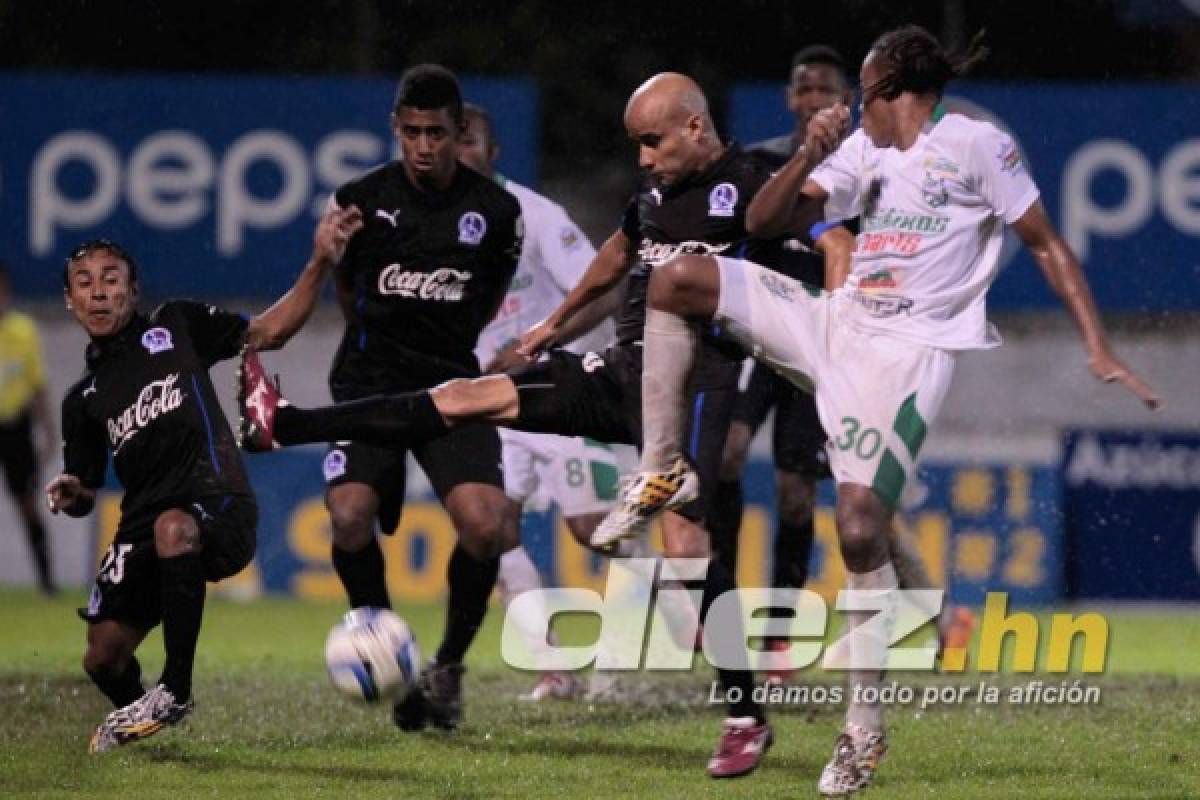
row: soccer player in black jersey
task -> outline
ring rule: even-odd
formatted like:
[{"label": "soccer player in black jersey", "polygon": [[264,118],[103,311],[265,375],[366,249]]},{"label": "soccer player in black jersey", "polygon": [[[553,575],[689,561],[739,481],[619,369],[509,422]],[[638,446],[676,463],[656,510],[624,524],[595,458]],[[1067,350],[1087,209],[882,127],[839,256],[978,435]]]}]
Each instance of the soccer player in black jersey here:
[{"label": "soccer player in black jersey", "polygon": [[[240,375],[244,397],[242,444],[252,451],[337,437],[403,444],[436,441],[484,421],[528,431],[590,437],[602,441],[641,444],[641,341],[646,320],[645,299],[649,275],[657,265],[681,253],[750,253],[767,260],[772,243],[750,240],[744,225],[745,207],[770,174],[761,162],[718,138],[701,89],[688,77],[668,72],[654,77],[633,93],[625,112],[625,126],[637,145],[645,180],[627,207],[621,226],[603,244],[581,281],[551,316],[522,337],[522,349],[528,356],[545,352],[539,361],[504,375],[446,382],[432,390],[398,394],[306,411],[286,404],[250,350]],[[701,476],[699,496],[663,519],[667,556],[708,557],[704,501],[715,480],[742,357],[718,329],[706,329],[688,401],[688,456]],[[762,707],[752,700],[752,673],[747,670],[718,670],[723,686],[736,689],[718,747],[707,768],[713,777],[733,777],[754,770],[772,739]],[[573,354],[552,346],[571,339],[580,319],[588,317],[593,304],[628,274],[629,287],[618,324],[618,344],[602,353]],[[733,577],[717,562],[712,562],[705,578],[701,615],[716,597],[734,586]],[[609,543],[592,539],[598,549]]]},{"label": "soccer player in black jersey", "polygon": [[[257,508],[232,434],[217,401],[207,370],[215,363],[234,356],[246,344],[266,349],[279,345],[294,333],[312,309],[330,267],[360,222],[357,210],[328,212],[318,227],[314,254],[291,292],[254,320],[190,301],[170,301],[148,315],[137,311],[139,288],[136,261],[118,245],[108,240],[92,240],[73,251],[63,272],[66,305],[90,337],[85,376],[65,394],[62,415],[64,469],[45,489],[52,512],[84,517],[94,506],[96,489],[103,485],[110,453],[118,480],[125,489],[117,533],[99,568],[87,609],[80,613],[89,624],[83,668],[116,708],[96,730],[89,745],[95,753],[148,736],[190,714],[193,661],[203,613],[206,580],[216,581],[239,572],[254,555]],[[160,621],[167,658],[158,685],[144,692],[135,649]]]},{"label": "soccer player in black jersey", "polygon": [[[392,130],[403,151],[403,160],[390,162],[339,188],[331,199],[333,207],[359,207],[363,214],[364,228],[352,239],[334,274],[347,325],[329,377],[332,397],[339,402],[416,389],[482,374],[473,351],[481,328],[494,316],[515,272],[522,242],[519,202],[495,182],[458,163],[458,140],[464,125],[462,96],[456,76],[441,66],[423,65],[410,68],[401,78],[391,117]],[[503,490],[501,444],[493,426],[459,427],[450,435],[409,447],[361,442],[355,435],[335,436],[323,464],[333,531],[332,562],[353,607],[390,607],[383,556],[375,531],[377,519],[384,534],[391,534],[399,522],[405,491],[406,454],[411,449],[449,514],[459,539],[448,564],[448,609],[443,641],[413,690],[394,706],[394,720],[402,729],[417,730],[429,723],[444,729],[455,729],[461,719],[462,660],[486,614],[488,599],[496,583],[500,554],[516,545],[519,536]]]}]

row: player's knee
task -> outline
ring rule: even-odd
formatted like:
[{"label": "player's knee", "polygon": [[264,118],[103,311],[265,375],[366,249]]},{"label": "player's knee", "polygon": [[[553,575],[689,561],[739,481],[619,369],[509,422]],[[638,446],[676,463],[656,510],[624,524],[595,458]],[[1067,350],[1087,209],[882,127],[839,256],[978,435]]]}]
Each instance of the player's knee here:
[{"label": "player's knee", "polygon": [[877,568],[886,561],[888,552],[887,517],[879,513],[881,507],[878,501],[872,502],[869,498],[844,496],[839,499],[836,516],[840,546],[847,569],[856,572],[866,572]]},{"label": "player's knee", "polygon": [[653,308],[691,316],[710,314],[715,287],[711,279],[715,264],[710,257],[694,255],[681,255],[655,269],[652,274],[648,290],[648,305]]},{"label": "player's knee", "polygon": [[439,385],[431,392],[436,408],[445,417],[452,417],[461,416],[469,413],[473,380],[459,378],[451,380]]},{"label": "player's knee", "polygon": [[478,512],[463,514],[456,520],[460,542],[470,555],[479,560],[488,560],[499,557],[502,553],[514,546],[516,538],[515,531],[504,514],[487,514],[485,509],[480,508]]},{"label": "player's knee", "polygon": [[340,549],[353,552],[361,549],[366,546],[374,535],[374,509],[366,503],[333,500],[327,503],[334,543]]},{"label": "player's knee", "polygon": [[119,642],[100,640],[90,641],[82,659],[82,666],[85,672],[90,675],[118,675],[123,672],[128,662],[130,655]]},{"label": "player's knee", "polygon": [[157,518],[154,528],[154,534],[156,554],[162,558],[169,558],[198,550],[199,540],[199,531],[195,519],[188,514],[172,510],[164,513]]}]

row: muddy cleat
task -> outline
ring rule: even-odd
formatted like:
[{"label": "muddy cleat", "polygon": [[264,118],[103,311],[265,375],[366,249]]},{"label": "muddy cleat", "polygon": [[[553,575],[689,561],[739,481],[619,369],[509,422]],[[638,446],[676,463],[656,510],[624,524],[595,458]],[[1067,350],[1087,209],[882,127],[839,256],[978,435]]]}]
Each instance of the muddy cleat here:
[{"label": "muddy cleat", "polygon": [[836,741],[833,757],[824,769],[818,783],[818,790],[823,797],[845,797],[868,786],[879,764],[888,749],[884,732],[873,732],[848,724],[846,731],[840,735]]},{"label": "muddy cleat", "polygon": [[755,769],[773,742],[773,735],[769,726],[765,723],[758,723],[754,717],[725,718],[721,736],[716,750],[707,765],[707,773],[714,778],[731,778],[747,774]]},{"label": "muddy cleat", "polygon": [[462,676],[466,670],[462,664],[440,664],[431,660],[421,673],[416,682],[403,699],[393,707],[393,717],[395,724],[403,730],[416,731],[423,729],[428,724],[446,731],[456,730],[462,719]]},{"label": "muddy cleat", "polygon": [[543,673],[539,681],[525,698],[532,701],[540,701],[548,699],[571,700],[578,694],[580,687],[574,676],[569,673],[561,671],[548,671]]},{"label": "muddy cleat", "polygon": [[592,547],[604,550],[614,547],[619,540],[636,538],[644,534],[652,518],[663,512],[677,508],[696,498],[699,491],[699,477],[683,458],[679,457],[668,471],[662,472],[642,472],[623,489],[617,503],[593,533],[590,542]]},{"label": "muddy cleat", "polygon": [[290,405],[280,393],[277,383],[268,376],[254,348],[246,346],[242,352],[237,381],[237,398],[240,415],[238,430],[239,445],[248,452],[266,452],[281,447],[274,437],[275,416],[279,407]]},{"label": "muddy cleat", "polygon": [[126,706],[110,713],[94,732],[89,743],[89,753],[103,752],[153,735],[167,725],[175,725],[192,712],[194,705],[191,701],[184,703],[177,703],[173,694],[164,685],[160,684],[145,693],[141,698]]}]

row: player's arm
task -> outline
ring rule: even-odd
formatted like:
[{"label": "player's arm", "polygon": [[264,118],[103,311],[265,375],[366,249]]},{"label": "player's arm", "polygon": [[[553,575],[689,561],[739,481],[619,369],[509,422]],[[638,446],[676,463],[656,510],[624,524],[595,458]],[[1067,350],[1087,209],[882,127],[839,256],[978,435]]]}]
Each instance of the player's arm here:
[{"label": "player's arm", "polygon": [[95,503],[95,489],[102,484],[108,456],[105,434],[84,412],[81,398],[73,391],[64,400],[62,414],[64,467],[62,472],[47,485],[45,491],[48,508],[53,514],[61,512],[74,517],[86,516],[93,510]]},{"label": "player's arm", "polygon": [[804,146],[798,150],[786,164],[768,180],[756,194],[747,209],[746,224],[748,231],[759,238],[773,238],[794,232],[806,231],[823,217],[827,192],[819,185],[808,179],[810,174],[838,145],[848,130],[850,122],[849,111],[845,106],[840,105],[819,112],[809,121]]},{"label": "player's arm", "polygon": [[276,349],[283,346],[306,322],[314,308],[329,274],[341,260],[351,238],[363,225],[361,210],[352,205],[344,209],[332,207],[322,217],[316,229],[312,255],[293,286],[269,308],[251,320],[246,332],[246,344],[261,350]]},{"label": "player's arm", "polygon": [[1112,352],[1089,287],[1080,265],[1067,244],[1051,223],[1040,201],[1033,204],[1012,226],[1030,251],[1051,286],[1065,305],[1082,337],[1088,357],[1089,368],[1097,379],[1107,382],[1120,382],[1153,410],[1161,407],[1161,398]]},{"label": "player's arm", "polygon": [[49,510],[56,514],[61,512],[73,517],[82,517],[91,513],[95,504],[95,490],[83,486],[80,480],[77,476],[67,473],[62,473],[52,480],[47,486],[45,491]]},{"label": "player's arm", "polygon": [[833,291],[844,284],[851,270],[852,258],[856,243],[855,237],[843,224],[821,225],[819,230],[815,228],[811,231],[817,234],[814,239],[814,247],[824,257],[824,288],[828,291]]},{"label": "player's arm", "polygon": [[544,320],[522,336],[519,352],[531,358],[541,351],[561,342],[561,336],[564,330],[569,334],[572,329],[566,327],[576,315],[614,289],[631,269],[636,259],[635,243],[619,228],[600,248],[578,284],[567,295],[559,307]]}]

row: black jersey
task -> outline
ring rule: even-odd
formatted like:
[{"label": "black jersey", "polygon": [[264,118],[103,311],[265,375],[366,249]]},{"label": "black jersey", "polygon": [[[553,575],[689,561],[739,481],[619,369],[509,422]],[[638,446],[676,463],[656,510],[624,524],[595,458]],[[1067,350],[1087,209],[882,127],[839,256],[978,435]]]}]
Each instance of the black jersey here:
[{"label": "black jersey", "polygon": [[334,196],[338,206],[357,205],[363,214],[364,226],[352,239],[340,266],[342,282],[354,288],[353,308],[330,378],[335,399],[344,400],[385,391],[429,386],[451,378],[478,376],[479,366],[473,352],[479,333],[495,313],[515,272],[521,244],[520,207],[515,197],[496,183],[461,165],[446,192],[422,191],[410,182],[400,162],[391,162],[341,187]]},{"label": "black jersey", "polygon": [[626,237],[638,244],[639,261],[631,272],[625,301],[617,321],[617,341],[623,344],[641,341],[645,322],[646,295],[650,274],[654,268],[681,254],[721,255],[752,260],[765,265],[773,264],[779,251],[779,242],[749,238],[745,225],[745,213],[750,201],[770,176],[770,170],[760,161],[732,143],[720,158],[706,169],[665,188],[648,177],[627,206],[621,228]]},{"label": "black jersey", "polygon": [[242,344],[248,323],[244,317],[191,301],[171,301],[147,316],[138,313],[117,335],[88,345],[86,375],[67,392],[63,402],[64,472],[78,477],[85,487],[97,488],[103,485],[108,457],[111,452],[116,475],[125,490],[122,506],[123,525],[211,495],[251,495],[237,445],[214,392],[208,372],[215,362],[236,356]]}]

